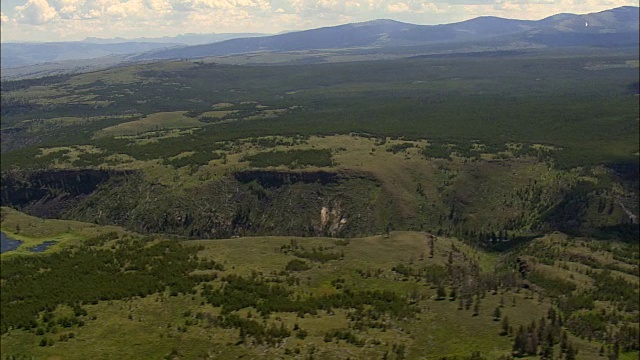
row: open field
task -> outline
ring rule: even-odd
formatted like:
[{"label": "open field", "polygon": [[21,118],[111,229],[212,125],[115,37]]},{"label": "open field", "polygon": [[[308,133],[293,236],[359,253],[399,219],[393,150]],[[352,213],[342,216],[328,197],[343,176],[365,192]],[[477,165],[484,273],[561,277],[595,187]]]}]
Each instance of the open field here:
[{"label": "open field", "polygon": [[[232,359],[238,356],[276,358],[316,356],[331,359],[391,357],[413,359],[449,356],[468,356],[476,350],[492,360],[512,353],[514,335],[501,335],[502,321],[495,319],[495,308],[501,309],[500,319],[506,318],[514,330],[546,317],[550,307],[563,311],[551,282],[546,283],[539,279],[555,278],[576,283],[572,297],[598,288],[598,274],[604,274],[608,269],[632,267],[624,272],[611,272],[631,276],[624,282],[638,293],[637,248],[618,242],[603,243],[589,239],[572,239],[559,233],[525,243],[515,250],[501,254],[489,253],[453,238],[438,237],[418,232],[394,232],[389,235],[349,239],[278,237],[260,237],[219,240],[193,240],[180,243],[182,248],[195,250],[200,262],[215,261],[215,268],[192,271],[190,276],[199,276],[193,291],[178,293],[168,290],[143,296],[132,296],[82,304],[80,315],[75,315],[71,305],[60,305],[48,315],[41,312],[33,329],[12,329],[2,335],[2,356],[21,354],[29,357],[74,359],[89,356],[126,359],[167,357]],[[398,318],[391,309],[370,313],[380,305],[331,308],[305,314],[294,311],[275,311],[261,314],[262,305],[225,310],[232,302],[217,306],[205,289],[210,286],[215,290],[233,286],[234,276],[250,279],[243,291],[248,299],[264,283],[289,289],[291,299],[310,299],[344,293],[363,294],[369,291],[385,291],[398,296],[396,306],[412,311]],[[65,247],[84,252],[109,250],[118,255],[120,246],[135,239],[115,229],[68,221],[41,221],[40,225],[28,225],[37,219],[4,209],[3,231],[21,221],[29,236],[52,236],[70,230],[79,235],[74,242],[65,243]],[[543,273],[528,290],[521,286],[535,280],[515,277],[492,290],[493,285],[482,285],[482,275],[505,271],[502,276],[517,270],[510,261],[516,257],[525,260],[532,266],[527,273]],[[267,342],[251,331],[243,336],[236,328],[223,325],[232,314],[286,331],[275,343]],[[599,359],[600,340],[586,341],[587,334],[569,335],[570,342],[579,349],[579,359]],[[465,309],[466,287],[457,282],[459,271],[480,288],[475,305]],[[2,254],[3,285],[14,280],[6,273],[10,261],[51,256],[47,253],[27,256],[19,251],[12,255]],[[92,241],[95,251],[83,246],[83,239],[103,233],[102,244]],[[633,319],[638,313],[637,305],[620,313],[622,319]],[[580,319],[582,312],[564,313],[570,330],[573,319]],[[348,341],[329,338],[337,329],[350,336]],[[596,310],[611,311],[613,303],[599,300]],[[82,319],[82,325],[56,322],[66,318]],[[595,259],[565,255],[588,251]],[[621,354],[621,358],[638,359],[637,352]],[[447,295],[440,301],[438,288],[443,286]],[[297,262],[306,266],[294,271],[290,263]],[[261,297],[267,303],[275,293]],[[479,275],[467,272],[477,267]],[[554,352],[560,355],[560,346],[556,344]],[[631,249],[624,258],[619,255]],[[147,245],[159,244],[156,239]],[[449,294],[455,287],[457,295]],[[548,254],[555,254],[556,262]]]},{"label": "open field", "polygon": [[43,253],[48,253],[58,251],[65,248],[82,243],[82,239],[98,236],[103,233],[112,232],[126,233],[123,229],[113,226],[99,226],[77,221],[35,218],[7,207],[2,207],[0,214],[2,220],[0,229],[13,239],[24,242],[17,249],[2,255],[3,258],[16,256],[35,255],[27,249],[39,245],[46,241],[55,241],[56,244],[47,248]]},{"label": "open field", "polygon": [[128,122],[105,128],[95,134],[96,137],[114,137],[139,134],[144,132],[171,129],[180,129],[184,128],[197,127],[202,125],[202,123],[194,119],[184,116],[184,112],[166,112],[160,113],[151,114],[141,119]]}]

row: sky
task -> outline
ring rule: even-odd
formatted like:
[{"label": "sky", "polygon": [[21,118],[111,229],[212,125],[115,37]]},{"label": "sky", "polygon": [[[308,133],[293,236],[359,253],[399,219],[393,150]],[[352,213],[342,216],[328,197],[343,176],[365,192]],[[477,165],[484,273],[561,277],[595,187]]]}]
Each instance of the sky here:
[{"label": "sky", "polygon": [[391,19],[417,24],[436,24],[449,23],[487,15],[509,18],[535,20],[559,13],[572,13],[581,14],[600,11],[624,5],[638,6],[638,0],[301,0],[0,0],[1,41],[68,41],[81,40],[87,37],[111,38],[116,37],[128,38],[172,36],[188,33],[230,33],[245,32],[276,33],[284,31],[299,30],[379,19]]}]

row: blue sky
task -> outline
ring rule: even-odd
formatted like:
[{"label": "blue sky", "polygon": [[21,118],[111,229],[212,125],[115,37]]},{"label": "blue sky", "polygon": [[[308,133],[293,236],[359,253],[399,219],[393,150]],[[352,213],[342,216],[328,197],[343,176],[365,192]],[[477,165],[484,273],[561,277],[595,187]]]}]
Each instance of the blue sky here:
[{"label": "blue sky", "polygon": [[187,33],[207,33],[252,32],[275,33],[288,30],[298,30],[384,18],[419,24],[436,24],[454,22],[485,15],[524,19],[538,19],[558,13],[589,13],[626,5],[638,6],[637,0],[403,0],[0,0],[1,41],[48,41],[81,40],[87,37],[121,37],[125,38],[171,36]]}]

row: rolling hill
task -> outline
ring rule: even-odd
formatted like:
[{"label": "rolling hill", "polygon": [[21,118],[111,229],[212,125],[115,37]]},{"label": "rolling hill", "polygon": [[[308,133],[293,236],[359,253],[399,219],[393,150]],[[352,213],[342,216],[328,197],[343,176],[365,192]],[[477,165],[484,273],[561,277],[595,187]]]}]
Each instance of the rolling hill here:
[{"label": "rolling hill", "polygon": [[633,46],[638,44],[638,7],[620,7],[602,12],[583,15],[561,14],[536,21],[517,20],[494,17],[481,17],[457,23],[438,25],[417,25],[390,20],[376,20],[360,23],[355,23],[257,38],[244,38],[228,40],[219,43],[153,51],[133,57],[138,60],[161,59],[183,59],[257,52],[281,52],[326,49],[380,48],[450,43],[465,43],[489,40],[495,45],[523,42],[545,46]]},{"label": "rolling hill", "polygon": [[2,43],[1,48],[2,57],[1,64],[3,69],[20,67],[48,63],[59,63],[74,60],[84,60],[125,55],[122,59],[113,60],[117,62],[126,60],[126,55],[138,54],[143,52],[192,45],[218,42],[241,37],[262,36],[266,34],[248,33],[230,33],[226,34],[186,34],[173,37],[143,38],[131,39],[115,38],[111,39],[89,38],[79,41],[36,43],[24,43],[20,42]]},{"label": "rolling hill", "polygon": [[[627,6],[585,15],[559,14],[537,21],[509,19],[485,16],[457,23],[437,25],[417,25],[386,19],[270,35],[249,33],[227,34],[187,34],[174,37],[126,39],[105,39],[89,38],[79,42],[33,43],[2,43],[2,79],[33,78],[60,74],[93,71],[129,63],[153,60],[194,59],[208,57],[219,57],[216,61],[234,64],[255,64],[336,62],[394,58],[441,54],[567,47],[638,47],[638,7]],[[334,56],[326,57],[328,49]]]}]

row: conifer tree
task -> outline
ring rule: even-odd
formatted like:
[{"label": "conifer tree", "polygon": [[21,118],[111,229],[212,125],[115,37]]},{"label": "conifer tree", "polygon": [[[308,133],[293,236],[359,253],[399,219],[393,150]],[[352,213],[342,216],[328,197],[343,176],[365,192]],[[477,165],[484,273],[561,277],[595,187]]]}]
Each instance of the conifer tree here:
[{"label": "conifer tree", "polygon": [[509,321],[508,316],[504,316],[502,320],[501,325],[502,331],[500,335],[505,336],[509,333]]},{"label": "conifer tree", "polygon": [[496,307],[493,314],[494,320],[495,321],[499,321],[501,317],[501,311],[499,306],[497,307]]}]

